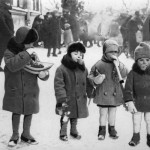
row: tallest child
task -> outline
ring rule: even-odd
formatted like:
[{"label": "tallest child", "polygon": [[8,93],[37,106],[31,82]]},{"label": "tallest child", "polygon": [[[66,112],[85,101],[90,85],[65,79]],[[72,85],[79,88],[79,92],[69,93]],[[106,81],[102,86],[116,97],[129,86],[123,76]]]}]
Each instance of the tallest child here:
[{"label": "tallest child", "polygon": [[3,108],[4,110],[12,112],[12,125],[13,133],[11,138],[8,144],[8,146],[13,147],[17,145],[19,138],[19,131],[20,115],[24,115],[23,127],[23,131],[21,135],[21,140],[26,143],[31,144],[37,144],[38,142],[32,136],[30,133],[30,129],[32,118],[32,114],[35,114],[39,112],[39,93],[38,78],[45,80],[49,77],[48,73],[42,76],[42,72],[41,71],[39,75],[37,74],[32,74],[24,70],[25,65],[32,61],[32,57],[36,58],[37,56],[35,54],[33,47],[33,43],[38,40],[38,35],[35,29],[30,29],[29,27],[23,26],[18,29],[15,37],[11,38],[9,42],[8,41],[7,49],[4,54],[5,68],[4,67],[5,79],[5,92],[3,102]]}]

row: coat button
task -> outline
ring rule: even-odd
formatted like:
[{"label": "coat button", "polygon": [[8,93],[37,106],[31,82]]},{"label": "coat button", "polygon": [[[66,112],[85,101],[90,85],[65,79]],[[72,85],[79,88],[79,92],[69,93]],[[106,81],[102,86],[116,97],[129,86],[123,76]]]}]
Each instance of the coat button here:
[{"label": "coat button", "polygon": [[113,96],[116,96],[116,92],[115,93],[114,91]]},{"label": "coat button", "polygon": [[104,95],[107,95],[107,92],[104,92]]},{"label": "coat button", "polygon": [[144,99],[146,99],[146,96],[144,96]]},{"label": "coat button", "polygon": [[83,83],[83,87],[85,84],[86,83]]}]

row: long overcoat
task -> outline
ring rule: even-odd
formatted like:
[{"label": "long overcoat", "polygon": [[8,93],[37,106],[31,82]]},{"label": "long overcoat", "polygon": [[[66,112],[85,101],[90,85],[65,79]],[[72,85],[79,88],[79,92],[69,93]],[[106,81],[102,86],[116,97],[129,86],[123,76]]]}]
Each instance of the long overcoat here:
[{"label": "long overcoat", "polygon": [[30,55],[25,51],[23,51],[19,53],[16,55],[11,52],[12,51],[6,50],[4,54],[5,66],[4,70],[5,74],[5,92],[3,100],[3,109],[14,113],[27,115],[37,113],[39,112],[39,93],[38,78],[36,74],[32,74],[28,72],[23,69],[24,67],[31,59]]},{"label": "long overcoat", "polygon": [[0,62],[4,54],[5,49],[6,51],[7,44],[9,40],[13,35],[14,33],[14,28],[13,21],[10,11],[9,13],[9,8],[6,4],[0,3]]},{"label": "long overcoat", "polygon": [[135,48],[136,48],[139,43],[136,41],[136,33],[139,29],[138,25],[139,27],[139,25],[143,26],[143,23],[140,18],[138,18],[134,17],[130,19],[127,24],[128,31],[128,35],[129,49],[131,57],[133,58]]},{"label": "long overcoat", "polygon": [[[101,60],[100,59],[91,69],[90,76],[93,77],[95,76],[95,72],[97,68],[97,71],[101,74],[105,74],[105,78],[106,77],[102,83],[97,85],[96,86],[96,95],[93,102],[98,105],[105,106],[118,106],[122,104],[123,102],[123,96],[119,81],[114,67],[115,67],[113,63],[109,62],[105,62]],[[127,70],[125,66],[120,62],[119,68],[122,76],[124,79],[127,75]],[[113,77],[116,76],[115,78]],[[113,73],[114,71],[114,75]]]},{"label": "long overcoat", "polygon": [[135,63],[132,68],[132,69],[129,73],[126,81],[124,95],[125,102],[133,101],[136,107],[137,111],[144,112],[150,112],[150,70],[149,66],[146,70],[147,71],[141,71],[137,65],[136,63]]},{"label": "long overcoat", "polygon": [[[68,100],[68,111],[70,111],[71,112],[69,116],[71,118],[86,118],[88,115],[87,98],[87,88],[91,86],[87,84],[88,77],[87,79],[87,77],[88,73],[86,68],[85,70],[80,69],[74,65],[74,63],[70,60],[69,56],[65,55],[62,61],[62,64],[57,68],[54,81],[55,94],[57,102],[58,103],[56,104],[61,103],[65,102],[63,101],[66,97]],[[58,114],[57,111],[56,113]]]},{"label": "long overcoat", "polygon": [[53,16],[51,20],[51,29],[52,33],[51,31],[51,36],[52,40],[51,38],[52,48],[58,48],[59,49],[61,45],[61,21],[59,17],[57,17]]}]

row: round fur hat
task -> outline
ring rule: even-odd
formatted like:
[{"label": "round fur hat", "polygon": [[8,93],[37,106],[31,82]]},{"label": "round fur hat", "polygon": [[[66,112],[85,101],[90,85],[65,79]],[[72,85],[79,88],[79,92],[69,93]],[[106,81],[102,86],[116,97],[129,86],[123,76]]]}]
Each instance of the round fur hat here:
[{"label": "round fur hat", "polygon": [[141,58],[150,58],[150,47],[147,43],[143,42],[141,42],[136,48],[134,53],[134,57],[135,61],[136,61]]},{"label": "round fur hat", "polygon": [[87,52],[86,51],[85,47],[82,43],[78,42],[73,42],[75,43],[71,43],[68,47],[67,50],[67,54],[70,56],[71,53],[75,51],[79,51],[83,53]]},{"label": "round fur hat", "polygon": [[103,53],[106,53],[112,50],[107,48],[111,47],[109,46],[114,46],[115,49],[118,50],[119,53],[119,45],[118,44],[115,40],[109,39],[105,41],[103,45]]},{"label": "round fur hat", "polygon": [[23,26],[19,28],[16,32],[15,41],[20,44],[29,44],[37,41],[39,37],[38,38],[38,34],[36,30],[34,29],[32,29],[26,26]]}]

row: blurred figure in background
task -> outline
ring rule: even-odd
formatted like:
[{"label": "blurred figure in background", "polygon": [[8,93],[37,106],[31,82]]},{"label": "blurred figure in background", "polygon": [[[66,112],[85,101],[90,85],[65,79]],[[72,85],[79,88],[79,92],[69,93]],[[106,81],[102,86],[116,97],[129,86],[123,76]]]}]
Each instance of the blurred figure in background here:
[{"label": "blurred figure in background", "polygon": [[59,53],[58,54],[62,53],[61,52],[60,50],[61,42],[61,20],[60,22],[61,17],[60,13],[56,10],[55,11],[54,10],[52,14],[51,27],[51,32],[52,30],[51,34],[52,32],[51,38],[52,42],[51,40],[52,44],[53,52],[53,56],[57,57],[56,51],[57,47],[59,49]]},{"label": "blurred figure in background", "polygon": [[[39,36],[39,40],[34,43],[34,46],[39,46],[39,42],[42,42],[42,26],[44,19],[43,15],[40,15],[36,16],[33,22],[32,27],[33,28],[37,30]],[[40,43],[40,45],[41,45],[41,44]]]},{"label": "blurred figure in background", "polygon": [[2,70],[1,65],[2,59],[4,55],[4,51],[6,50],[7,44],[10,38],[12,37],[14,33],[14,29],[13,20],[11,14],[9,10],[13,9],[12,8],[10,4],[10,0],[0,0],[0,71],[3,71],[3,68]]},{"label": "blurred figure in background", "polygon": [[137,31],[142,29],[143,23],[140,17],[140,15],[139,11],[136,11],[134,16],[129,20],[127,25],[128,31],[128,36],[129,50],[131,56],[133,59],[134,51],[135,49],[138,44],[138,42],[136,40],[136,35]]},{"label": "blurred figure in background", "polygon": [[44,15],[44,19],[42,27],[42,33],[44,45],[44,48],[48,49],[47,57],[49,57],[51,52],[52,44],[52,40],[53,42],[52,37],[52,22],[51,24],[52,20],[52,13],[51,12],[47,12],[45,16]]}]

